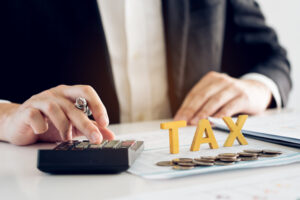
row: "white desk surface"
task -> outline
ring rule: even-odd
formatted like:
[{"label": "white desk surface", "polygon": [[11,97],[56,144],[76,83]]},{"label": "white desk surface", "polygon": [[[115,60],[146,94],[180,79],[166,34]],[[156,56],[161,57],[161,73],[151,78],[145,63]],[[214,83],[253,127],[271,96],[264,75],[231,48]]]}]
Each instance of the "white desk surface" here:
[{"label": "white desk surface", "polygon": [[[149,193],[172,189],[196,185],[203,185],[215,183],[221,181],[239,179],[244,176],[246,182],[248,177],[260,177],[263,175],[271,175],[276,177],[279,174],[288,174],[296,169],[300,169],[300,163],[283,166],[222,172],[182,178],[170,180],[148,180],[126,173],[111,175],[51,175],[40,172],[37,168],[37,149],[47,147],[51,148],[55,146],[54,144],[40,144],[24,147],[20,147],[0,142],[0,199],[6,200],[13,199],[24,199],[36,200],[41,199],[45,200],[64,199],[70,199],[74,200],[81,199],[110,199],[132,195]],[[118,135],[132,133],[137,133],[143,131],[150,131],[159,129],[160,120],[159,121],[147,122],[118,125],[112,125],[110,128]],[[274,144],[274,148],[279,146]]]}]

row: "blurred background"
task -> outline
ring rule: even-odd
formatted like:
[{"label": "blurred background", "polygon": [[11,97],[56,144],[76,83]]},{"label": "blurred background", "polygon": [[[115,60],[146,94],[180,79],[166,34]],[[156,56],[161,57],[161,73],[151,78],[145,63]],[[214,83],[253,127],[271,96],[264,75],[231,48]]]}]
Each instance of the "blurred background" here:
[{"label": "blurred background", "polygon": [[265,15],[267,23],[273,27],[277,32],[279,36],[279,40],[283,46],[287,49],[289,58],[291,63],[292,69],[293,89],[289,100],[288,107],[300,109],[300,0],[257,0],[261,7]]}]

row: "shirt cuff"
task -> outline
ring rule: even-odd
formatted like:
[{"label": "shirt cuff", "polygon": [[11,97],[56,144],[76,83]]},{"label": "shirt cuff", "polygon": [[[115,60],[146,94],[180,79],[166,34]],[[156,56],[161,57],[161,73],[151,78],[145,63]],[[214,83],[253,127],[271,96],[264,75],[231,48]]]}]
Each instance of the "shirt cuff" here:
[{"label": "shirt cuff", "polygon": [[4,100],[0,99],[0,103],[12,103],[10,101],[6,100]]},{"label": "shirt cuff", "polygon": [[258,73],[249,73],[242,76],[241,79],[248,80],[254,80],[262,83],[267,87],[269,88],[272,94],[275,101],[276,105],[278,109],[282,107],[282,103],[281,98],[278,87],[273,80],[266,76]]}]

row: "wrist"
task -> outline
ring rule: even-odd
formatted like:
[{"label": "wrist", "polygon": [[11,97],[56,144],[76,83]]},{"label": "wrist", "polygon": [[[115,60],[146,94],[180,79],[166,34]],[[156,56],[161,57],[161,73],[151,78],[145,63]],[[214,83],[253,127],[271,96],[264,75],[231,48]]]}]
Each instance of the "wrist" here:
[{"label": "wrist", "polygon": [[268,108],[271,105],[272,101],[272,91],[264,84],[259,81],[253,80],[242,80],[245,82],[249,83],[249,86],[253,86],[252,88],[256,90],[251,91],[250,89],[251,96],[252,94],[255,98],[255,102],[256,101],[258,97],[259,101],[260,103],[261,101],[261,106],[257,106],[260,107],[264,110]]}]

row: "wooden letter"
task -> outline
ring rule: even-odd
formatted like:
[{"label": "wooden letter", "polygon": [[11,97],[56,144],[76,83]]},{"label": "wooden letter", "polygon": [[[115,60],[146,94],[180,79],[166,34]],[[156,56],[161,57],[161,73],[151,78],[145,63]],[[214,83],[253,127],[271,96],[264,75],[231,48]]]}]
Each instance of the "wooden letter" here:
[{"label": "wooden letter", "polygon": [[186,121],[173,121],[175,122],[171,122],[161,123],[161,129],[169,129],[169,134],[170,152],[171,154],[175,154],[179,153],[179,141],[178,132],[178,128],[187,126],[186,125]]},{"label": "wooden letter", "polygon": [[235,139],[237,138],[240,145],[247,145],[248,143],[242,133],[241,130],[248,116],[249,115],[239,115],[237,120],[236,124],[233,122],[232,118],[228,117],[224,117],[223,120],[226,124],[230,131],[229,135],[223,146],[226,147],[231,147],[233,144]]},{"label": "wooden letter", "polygon": [[[199,151],[200,147],[200,144],[207,143],[209,143],[209,145],[211,149],[215,149],[219,148],[216,140],[211,127],[209,120],[205,119],[203,119],[199,121],[198,124],[193,140],[190,150],[191,151]],[[205,132],[206,137],[201,137],[203,136],[203,132]]]}]

